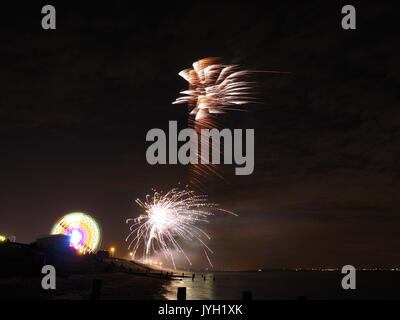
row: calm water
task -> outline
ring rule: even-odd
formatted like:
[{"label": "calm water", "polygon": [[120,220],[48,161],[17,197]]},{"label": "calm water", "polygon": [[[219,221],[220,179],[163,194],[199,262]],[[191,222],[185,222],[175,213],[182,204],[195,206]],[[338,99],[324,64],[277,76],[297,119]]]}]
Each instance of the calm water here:
[{"label": "calm water", "polygon": [[[241,300],[243,291],[251,291],[254,300],[279,300],[296,299],[300,296],[305,296],[311,299],[400,299],[400,272],[364,272],[358,271],[356,279],[357,289],[344,291],[341,287],[341,280],[343,275],[338,272],[253,272],[221,273],[207,274],[205,282],[200,275],[196,275],[195,282],[191,279],[173,280],[162,288],[165,290],[164,297],[169,300],[176,300],[177,287],[187,287],[187,300]],[[212,280],[215,275],[215,281]]]}]

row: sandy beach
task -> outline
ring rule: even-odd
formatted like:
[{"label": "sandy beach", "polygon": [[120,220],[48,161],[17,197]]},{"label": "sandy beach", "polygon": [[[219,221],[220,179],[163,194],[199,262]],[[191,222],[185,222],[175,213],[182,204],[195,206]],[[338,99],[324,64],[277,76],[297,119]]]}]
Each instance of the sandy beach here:
[{"label": "sandy beach", "polygon": [[56,290],[43,290],[41,286],[41,277],[33,278],[16,278],[0,279],[0,300],[77,300],[86,300],[90,299],[93,279],[97,279],[102,280],[101,300],[140,300],[163,299],[162,292],[162,285],[171,280],[150,277],[143,275],[135,275],[124,273],[101,273],[103,274],[83,275],[72,275],[67,278],[58,277]]}]

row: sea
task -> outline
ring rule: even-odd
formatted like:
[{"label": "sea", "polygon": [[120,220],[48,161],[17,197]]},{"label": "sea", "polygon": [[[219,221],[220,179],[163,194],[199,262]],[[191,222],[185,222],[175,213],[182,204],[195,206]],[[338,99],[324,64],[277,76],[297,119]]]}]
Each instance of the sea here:
[{"label": "sea", "polygon": [[196,274],[195,279],[189,278],[175,279],[164,285],[162,289],[162,296],[168,300],[176,300],[178,287],[186,287],[186,294],[187,300],[241,300],[245,291],[250,292],[253,300],[296,300],[300,299],[321,300],[353,300],[400,299],[400,271],[357,271],[356,276],[355,289],[343,290],[342,285],[342,280],[345,275],[337,271],[262,271],[260,272],[221,272],[202,274]]}]

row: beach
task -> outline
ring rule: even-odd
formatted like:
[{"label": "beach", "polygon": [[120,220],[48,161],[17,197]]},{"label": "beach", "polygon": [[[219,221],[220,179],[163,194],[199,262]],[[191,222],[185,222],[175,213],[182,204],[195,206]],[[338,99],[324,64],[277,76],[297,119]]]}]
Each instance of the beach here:
[{"label": "beach", "polygon": [[125,273],[100,273],[102,274],[84,275],[72,275],[67,278],[57,277],[56,286],[56,290],[43,290],[41,286],[41,277],[33,277],[0,279],[0,300],[90,300],[93,282],[94,279],[101,280],[102,284],[101,294],[100,298],[103,300],[153,300],[164,299],[162,293],[163,291],[162,286],[169,280],[158,278],[150,277],[143,275],[136,275]]}]

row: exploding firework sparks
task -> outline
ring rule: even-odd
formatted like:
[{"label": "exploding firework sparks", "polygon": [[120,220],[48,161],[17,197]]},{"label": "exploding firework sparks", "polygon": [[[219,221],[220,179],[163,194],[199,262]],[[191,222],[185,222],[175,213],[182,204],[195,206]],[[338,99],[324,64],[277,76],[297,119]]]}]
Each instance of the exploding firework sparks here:
[{"label": "exploding firework sparks", "polygon": [[206,58],[193,63],[193,69],[185,69],[178,74],[189,82],[189,89],[181,92],[184,96],[177,98],[172,104],[187,104],[191,108],[190,113],[197,121],[207,124],[212,114],[223,114],[230,110],[241,110],[238,106],[246,104],[251,102],[255,102],[255,98],[252,97],[252,90],[254,86],[254,82],[244,80],[252,72],[247,70],[241,70],[239,65],[229,65],[218,63],[219,59],[215,58]]},{"label": "exploding firework sparks", "polygon": [[[254,87],[255,83],[246,80],[252,71],[245,70],[241,70],[239,65],[232,65],[222,64],[220,58],[205,58],[193,63],[193,69],[187,69],[180,72],[179,75],[189,82],[189,89],[179,93],[185,95],[176,99],[172,104],[187,104],[189,109],[189,126],[199,133],[203,129],[217,128],[217,115],[226,113],[233,110],[242,110],[243,105],[252,102],[257,102],[256,98],[252,97]],[[202,191],[207,190],[213,177],[218,177],[224,180],[222,175],[214,164],[202,164],[201,154],[197,153],[198,163],[190,165],[190,184],[195,188]]]},{"label": "exploding firework sparks", "polygon": [[135,253],[142,244],[144,251],[144,256],[147,260],[150,254],[160,250],[166,259],[172,262],[175,269],[175,263],[173,254],[174,250],[183,255],[190,264],[192,263],[182,247],[184,241],[198,241],[203,248],[206,256],[211,265],[207,252],[214,253],[204,242],[210,239],[209,235],[199,227],[200,224],[209,222],[208,218],[213,215],[216,211],[231,213],[231,212],[218,208],[217,204],[209,203],[206,195],[197,195],[193,191],[185,189],[184,190],[172,189],[168,193],[164,194],[156,192],[151,196],[147,194],[145,203],[138,199],[135,202],[144,209],[145,213],[134,219],[128,219],[126,223],[133,222],[130,228],[131,233],[127,237],[126,241],[130,241],[129,250],[132,246]]},{"label": "exploding firework sparks", "polygon": [[[228,64],[223,64],[219,58],[205,58],[193,63],[193,69],[185,69],[178,74],[190,83],[188,90],[180,92],[183,96],[176,99],[172,104],[187,104],[189,109],[189,126],[196,130],[199,134],[202,128],[209,129],[217,127],[217,114],[224,114],[230,111],[244,111],[244,105],[251,103],[260,103],[254,93],[256,85],[255,81],[248,81],[251,75],[255,73],[265,73],[288,74],[287,72],[244,70],[238,65]],[[207,190],[211,178],[216,176],[223,179],[216,166],[212,164],[201,164],[201,154],[197,153],[198,163],[190,166],[190,184],[194,187],[200,190]]]}]

